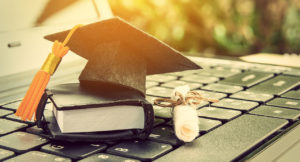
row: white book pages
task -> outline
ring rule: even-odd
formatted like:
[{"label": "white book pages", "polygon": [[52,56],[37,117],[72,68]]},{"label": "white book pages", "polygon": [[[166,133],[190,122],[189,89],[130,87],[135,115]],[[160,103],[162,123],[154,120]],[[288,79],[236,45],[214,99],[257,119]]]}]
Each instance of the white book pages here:
[{"label": "white book pages", "polygon": [[58,124],[62,133],[74,133],[85,132],[108,131],[116,130],[135,129],[144,129],[144,112],[143,107],[139,106],[123,105],[118,106],[104,107],[95,108],[79,109],[70,110],[58,111],[54,105],[53,110]]}]

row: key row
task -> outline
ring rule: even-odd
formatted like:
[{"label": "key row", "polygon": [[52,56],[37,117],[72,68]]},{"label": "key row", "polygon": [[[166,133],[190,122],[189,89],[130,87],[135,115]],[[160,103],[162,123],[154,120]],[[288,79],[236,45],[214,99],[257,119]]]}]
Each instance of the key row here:
[{"label": "key row", "polygon": [[[106,158],[115,159],[125,159],[132,160],[137,159],[142,161],[155,159],[170,151],[173,147],[169,144],[156,142],[147,140],[145,141],[128,141],[113,145],[112,147],[107,148],[107,144],[97,143],[86,143],[55,142],[51,142],[50,144],[48,140],[37,135],[32,134],[24,132],[14,132],[14,133],[0,137],[0,152],[1,160],[6,159],[10,157],[16,153],[21,155],[8,160],[21,160],[25,161],[29,158],[38,159],[43,159],[43,161],[48,161],[52,160],[56,158],[62,158],[61,160],[65,161],[70,161],[70,159],[78,160],[86,158],[93,158],[108,159]],[[98,154],[96,158],[95,155],[91,157],[88,157],[93,154],[98,153],[105,151],[109,154]],[[118,157],[118,155],[123,157]]]}]

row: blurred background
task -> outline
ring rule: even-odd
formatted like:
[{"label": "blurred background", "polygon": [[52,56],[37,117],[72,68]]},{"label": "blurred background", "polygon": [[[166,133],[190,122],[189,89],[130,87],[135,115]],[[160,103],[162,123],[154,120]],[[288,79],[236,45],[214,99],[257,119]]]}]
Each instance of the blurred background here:
[{"label": "blurred background", "polygon": [[260,52],[281,53],[300,53],[300,0],[109,0],[115,15],[118,15],[181,51],[222,54],[223,55],[234,55],[238,56],[247,54]]},{"label": "blurred background", "polygon": [[[300,0],[108,0],[114,15],[119,16],[163,41],[175,48],[175,49],[189,53],[216,54],[221,55],[240,56],[258,52],[281,53],[300,53]],[[41,1],[29,0],[15,3],[23,8],[27,8],[24,13],[34,12],[35,17],[29,16],[20,19],[20,16],[15,16],[16,21],[18,27],[21,21],[29,20],[30,26],[39,26],[48,25],[51,19],[60,23],[67,22],[65,18],[59,21],[57,17],[68,16],[67,20],[76,20],[92,18],[98,16],[97,8],[94,9],[93,4],[103,0],[45,0]],[[2,14],[2,21],[14,21],[14,15],[23,15],[18,9],[16,14],[12,14],[9,16]],[[12,8],[2,6],[1,13],[10,12]],[[75,11],[71,10],[72,6],[81,6]],[[11,4],[17,0],[5,1]],[[34,10],[38,6],[44,6],[38,10]],[[2,29],[8,23],[2,23]]]}]

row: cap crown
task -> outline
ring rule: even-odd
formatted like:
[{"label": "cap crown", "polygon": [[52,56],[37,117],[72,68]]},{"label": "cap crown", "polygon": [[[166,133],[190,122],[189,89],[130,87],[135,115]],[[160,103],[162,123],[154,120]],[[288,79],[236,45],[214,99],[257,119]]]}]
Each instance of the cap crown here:
[{"label": "cap crown", "polygon": [[[109,84],[136,89],[144,94],[145,92],[145,81],[146,75],[180,71],[192,69],[199,69],[201,67],[194,63],[166,44],[156,39],[150,35],[140,30],[129,24],[120,18],[116,17],[111,19],[101,21],[81,27],[74,34],[69,42],[68,46],[72,51],[81,56],[88,59],[88,63],[82,72],[79,78],[80,82],[84,84],[97,84],[101,85]],[[45,38],[52,41],[57,40],[62,41],[69,31],[65,31],[45,36]]]}]

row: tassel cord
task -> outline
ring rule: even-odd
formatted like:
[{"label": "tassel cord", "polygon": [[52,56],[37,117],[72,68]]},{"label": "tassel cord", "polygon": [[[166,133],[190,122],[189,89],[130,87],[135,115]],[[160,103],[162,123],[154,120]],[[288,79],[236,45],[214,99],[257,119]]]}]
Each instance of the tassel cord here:
[{"label": "tassel cord", "polygon": [[[38,91],[39,92],[35,95],[37,96],[33,101],[32,106],[33,104],[33,108],[31,109],[26,109],[31,111],[29,113],[28,112],[26,118],[29,120],[31,120],[33,115],[36,111],[37,107],[42,96],[44,91]],[[45,76],[42,77],[45,78],[41,83],[41,89],[43,89],[44,90],[46,87],[48,83],[50,78],[50,74],[45,73],[41,74]]]},{"label": "tassel cord", "polygon": [[[37,73],[34,78],[20,105],[15,114],[17,116],[21,117],[22,120],[31,120],[33,115],[34,113],[35,115],[36,110],[44,91],[46,88],[52,74],[52,71],[50,75],[47,71],[49,70],[45,71],[41,69]],[[53,45],[52,48],[52,53],[56,56],[60,58],[61,58],[66,55],[69,50],[69,47],[65,46],[69,41],[74,32],[82,25],[76,25],[68,34],[63,43],[59,42],[56,40]],[[58,64],[57,65],[53,65],[53,66],[57,66]]]}]

